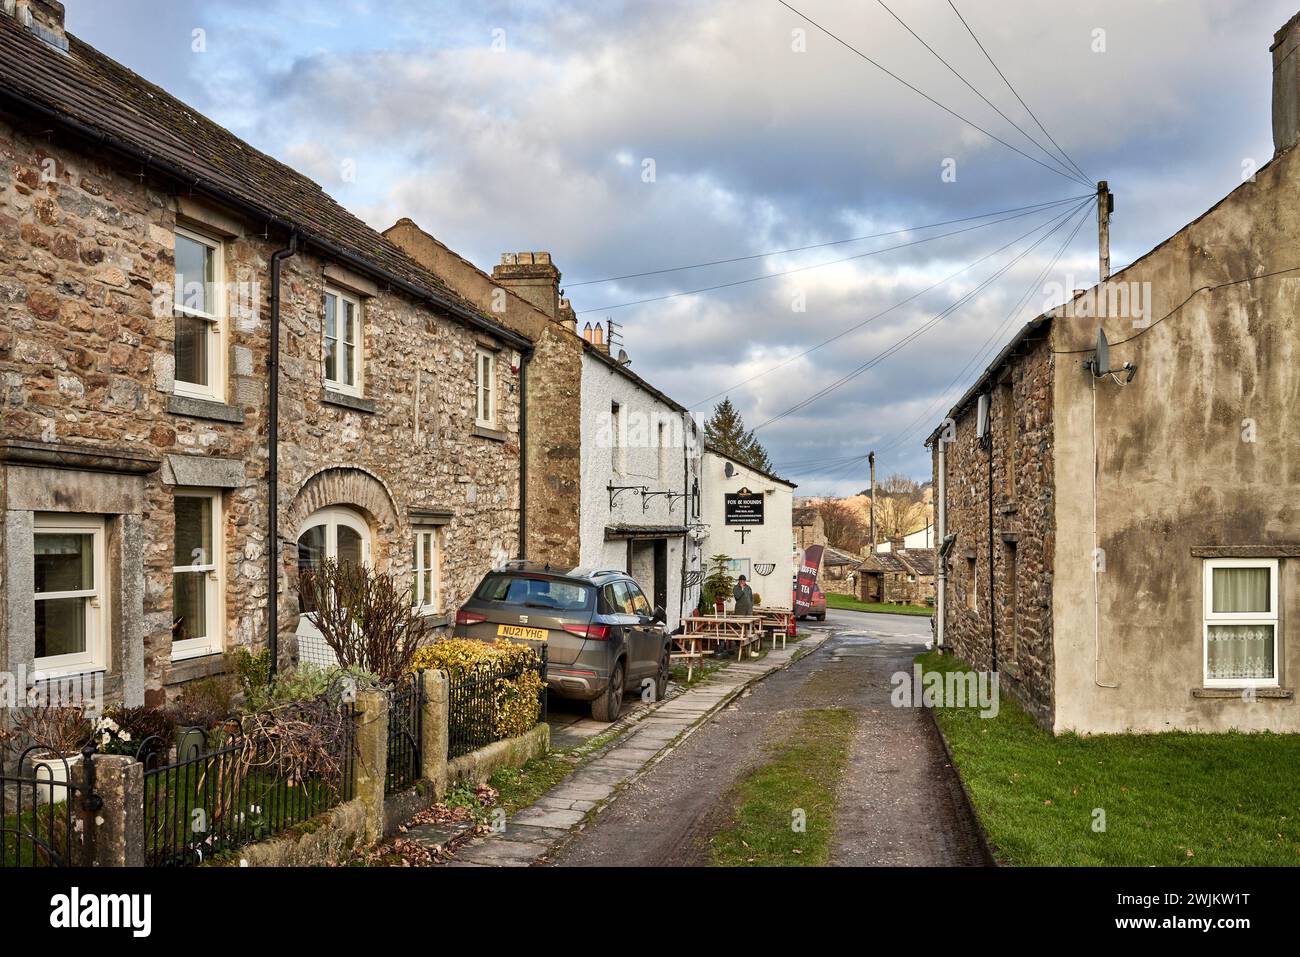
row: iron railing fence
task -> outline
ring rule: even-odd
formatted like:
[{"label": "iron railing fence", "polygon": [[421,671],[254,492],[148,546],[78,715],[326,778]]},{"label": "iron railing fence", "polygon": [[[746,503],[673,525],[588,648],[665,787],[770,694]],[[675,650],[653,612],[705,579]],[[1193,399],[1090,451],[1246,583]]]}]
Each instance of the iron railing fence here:
[{"label": "iron railing fence", "polygon": [[423,668],[418,671],[406,674],[387,692],[389,700],[385,794],[391,794],[413,786],[421,775],[422,765],[423,717],[424,703]]},{"label": "iron railing fence", "polygon": [[[174,746],[160,747],[157,738],[142,743],[139,758],[145,764],[143,793],[144,855],[146,866],[193,866],[242,846],[278,834],[352,798],[356,757],[354,706],[350,701],[333,705],[330,730],[321,735],[322,751],[306,764],[288,756],[283,742],[272,732],[246,733],[244,719],[233,718],[211,729],[179,728]],[[306,712],[289,720],[309,721],[321,714]]]},{"label": "iron railing fence", "polygon": [[95,790],[94,745],[88,745],[79,755],[57,756],[43,745],[33,745],[22,751],[15,763],[7,770],[0,756],[0,867],[56,867],[89,864],[93,859],[92,830],[85,827],[84,815],[96,813],[102,806],[102,800]]},{"label": "iron railing fence", "polygon": [[537,661],[526,664],[503,664],[496,662],[483,662],[449,678],[449,722],[448,757],[458,757],[507,737],[501,730],[501,718],[516,696],[514,681],[529,673],[536,673],[540,678],[540,689],[537,693],[536,721],[546,721],[547,696],[546,689],[547,650],[543,646]]}]

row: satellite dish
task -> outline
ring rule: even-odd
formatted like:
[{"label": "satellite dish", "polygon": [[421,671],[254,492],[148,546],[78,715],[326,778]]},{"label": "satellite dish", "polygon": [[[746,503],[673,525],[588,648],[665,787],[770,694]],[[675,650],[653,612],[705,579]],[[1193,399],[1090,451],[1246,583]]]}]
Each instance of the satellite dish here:
[{"label": "satellite dish", "polygon": [[618,353],[617,360],[621,365],[630,365],[631,361],[627,353],[624,349],[620,349]]},{"label": "satellite dish", "polygon": [[1100,378],[1122,372],[1127,373],[1126,382],[1132,381],[1137,368],[1131,363],[1126,363],[1118,369],[1111,369],[1109,354],[1109,344],[1103,328],[1098,326],[1096,350],[1092,359],[1085,361],[1084,366],[1089,369],[1095,378]]},{"label": "satellite dish", "polygon": [[1094,375],[1102,375],[1110,371],[1109,358],[1109,348],[1108,341],[1103,328],[1098,327],[1094,369]]},{"label": "satellite dish", "polygon": [[735,468],[731,462],[726,462],[724,465],[724,475],[729,478],[735,476]]}]

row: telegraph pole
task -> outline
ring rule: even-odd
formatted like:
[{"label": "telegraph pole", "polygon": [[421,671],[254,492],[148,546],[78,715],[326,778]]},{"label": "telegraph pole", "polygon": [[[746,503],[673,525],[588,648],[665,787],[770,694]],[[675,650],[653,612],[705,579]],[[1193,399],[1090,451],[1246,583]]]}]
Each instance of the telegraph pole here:
[{"label": "telegraph pole", "polygon": [[1109,231],[1110,218],[1114,208],[1114,198],[1108,187],[1108,181],[1098,181],[1097,188],[1098,234],[1099,242],[1099,267],[1100,283],[1106,283],[1110,277],[1110,254]]},{"label": "telegraph pole", "polygon": [[876,528],[875,509],[876,505],[875,494],[875,456],[874,451],[870,451],[868,457],[870,472],[870,503],[869,507],[870,523],[870,540],[871,552],[874,556],[876,550]]}]

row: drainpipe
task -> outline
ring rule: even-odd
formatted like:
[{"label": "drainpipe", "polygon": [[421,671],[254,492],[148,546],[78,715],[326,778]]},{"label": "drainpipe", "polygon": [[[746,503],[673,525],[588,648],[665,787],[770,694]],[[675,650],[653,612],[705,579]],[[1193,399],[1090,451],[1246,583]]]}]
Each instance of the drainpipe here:
[{"label": "drainpipe", "polygon": [[278,590],[280,557],[278,511],[278,429],[279,417],[278,398],[279,372],[281,263],[297,253],[299,235],[295,232],[290,235],[289,246],[276,251],[271,258],[270,327],[269,331],[270,341],[268,360],[268,573],[267,623],[271,673],[278,672]]},{"label": "drainpipe", "polygon": [[937,450],[938,464],[937,485],[938,509],[936,519],[936,536],[935,549],[938,560],[936,570],[937,580],[936,603],[936,648],[940,650],[944,649],[946,604],[946,555],[941,545],[946,539],[946,443],[941,433],[937,440]]},{"label": "drainpipe", "polygon": [[988,519],[989,592],[990,627],[991,643],[991,671],[996,673],[998,669],[998,652],[996,640],[996,615],[995,592],[994,549],[993,468],[993,432],[991,424],[992,405],[990,396],[989,409],[989,429],[987,437]]},{"label": "drainpipe", "polygon": [[519,503],[518,526],[518,558],[522,560],[527,557],[527,481],[528,476],[527,461],[527,372],[530,354],[521,350],[520,357],[519,384],[520,388],[519,433]]}]

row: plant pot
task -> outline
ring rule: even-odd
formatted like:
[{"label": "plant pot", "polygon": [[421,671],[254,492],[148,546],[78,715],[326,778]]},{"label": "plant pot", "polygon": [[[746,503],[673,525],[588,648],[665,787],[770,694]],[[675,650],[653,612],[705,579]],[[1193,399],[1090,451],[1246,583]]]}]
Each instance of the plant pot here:
[{"label": "plant pot", "polygon": [[69,798],[71,789],[68,785],[75,780],[74,775],[82,760],[80,752],[63,757],[52,755],[44,758],[32,757],[31,761],[34,779],[38,782],[34,788],[37,804],[55,804],[64,802]]}]

